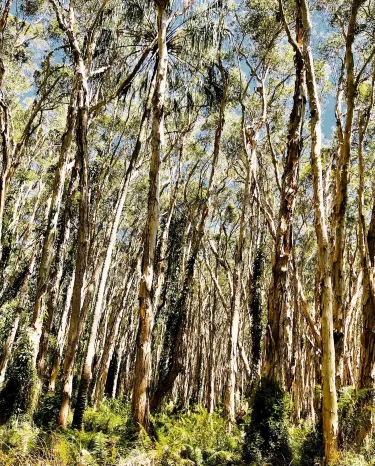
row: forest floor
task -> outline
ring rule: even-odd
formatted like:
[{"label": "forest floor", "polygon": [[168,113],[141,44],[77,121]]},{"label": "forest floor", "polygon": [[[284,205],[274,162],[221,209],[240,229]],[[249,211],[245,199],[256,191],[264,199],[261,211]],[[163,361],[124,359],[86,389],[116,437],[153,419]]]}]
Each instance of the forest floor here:
[{"label": "forest floor", "polygon": [[[152,430],[150,434],[135,435],[131,420],[129,404],[113,400],[105,400],[98,410],[90,408],[86,410],[83,430],[57,430],[55,426],[55,398],[48,399],[32,423],[22,416],[14,417],[7,425],[0,427],[0,466],[71,466],[108,466],[112,465],[127,466],[261,466],[271,465],[275,466],[284,465],[284,461],[276,459],[272,462],[250,462],[244,458],[244,445],[248,439],[246,434],[249,424],[249,419],[245,419],[229,433],[222,415],[219,411],[209,415],[202,407],[176,412],[173,407],[167,407],[153,419]],[[321,444],[318,433],[309,427],[300,425],[299,428],[288,426],[289,443],[293,458],[288,464],[295,466],[316,466],[320,464]],[[356,466],[375,465],[375,449],[371,445],[361,451],[354,452],[350,447],[343,450],[335,466]]]}]

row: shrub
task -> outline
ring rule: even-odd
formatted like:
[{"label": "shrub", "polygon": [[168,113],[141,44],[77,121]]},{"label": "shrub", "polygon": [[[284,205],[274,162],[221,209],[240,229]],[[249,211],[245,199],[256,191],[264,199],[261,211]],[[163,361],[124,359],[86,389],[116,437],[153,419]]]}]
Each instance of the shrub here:
[{"label": "shrub", "polygon": [[37,375],[31,356],[31,343],[26,335],[18,344],[14,358],[7,372],[6,383],[0,394],[0,422],[4,423],[8,421],[12,415],[29,414],[32,412],[35,395]]},{"label": "shrub", "polygon": [[84,427],[86,431],[98,432],[100,431],[107,434],[120,434],[125,435],[128,429],[130,429],[131,418],[130,411],[130,406],[126,403],[116,400],[104,400],[98,409],[89,408],[85,410],[84,421]]},{"label": "shrub", "polygon": [[276,466],[289,466],[292,461],[292,453],[289,440],[288,431],[287,418],[289,410],[289,402],[285,393],[281,388],[278,383],[264,379],[262,379],[254,393],[252,404],[252,410],[250,420],[245,426],[245,437],[243,455],[245,460],[251,464],[256,466],[265,464],[269,462]]},{"label": "shrub", "polygon": [[322,430],[322,424],[318,423],[317,425],[310,428],[302,444],[300,455],[300,459],[299,466],[313,466],[320,465],[324,455],[323,435]]},{"label": "shrub", "polygon": [[34,420],[37,425],[41,427],[45,427],[52,428],[56,425],[56,422],[60,408],[61,404],[61,396],[56,392],[49,392],[41,399],[39,405],[38,410],[35,415]]}]

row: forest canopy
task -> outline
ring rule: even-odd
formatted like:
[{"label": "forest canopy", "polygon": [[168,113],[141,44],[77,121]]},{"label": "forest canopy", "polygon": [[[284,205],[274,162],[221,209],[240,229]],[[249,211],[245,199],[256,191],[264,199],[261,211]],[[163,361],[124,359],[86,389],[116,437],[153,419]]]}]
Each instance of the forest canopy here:
[{"label": "forest canopy", "polygon": [[375,465],[373,430],[375,374],[375,196],[374,182],[375,2],[371,0],[1,0],[0,11],[0,464],[253,465]]}]

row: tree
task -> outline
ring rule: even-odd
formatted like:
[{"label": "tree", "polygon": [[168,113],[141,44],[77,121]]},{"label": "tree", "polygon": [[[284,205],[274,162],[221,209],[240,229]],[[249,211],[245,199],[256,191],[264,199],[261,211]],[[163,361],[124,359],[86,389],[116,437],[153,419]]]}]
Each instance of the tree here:
[{"label": "tree", "polygon": [[139,291],[139,327],[137,341],[137,350],[132,405],[133,416],[136,424],[142,426],[148,431],[149,425],[149,385],[151,365],[151,334],[153,322],[153,271],[155,252],[157,231],[159,223],[159,175],[162,149],[164,105],[168,64],[167,35],[168,18],[167,13],[168,2],[164,0],[154,0],[157,13],[158,39],[158,67],[156,75],[155,93],[153,97],[152,138],[151,148],[152,152],[149,180],[148,209],[142,264],[142,276]]}]

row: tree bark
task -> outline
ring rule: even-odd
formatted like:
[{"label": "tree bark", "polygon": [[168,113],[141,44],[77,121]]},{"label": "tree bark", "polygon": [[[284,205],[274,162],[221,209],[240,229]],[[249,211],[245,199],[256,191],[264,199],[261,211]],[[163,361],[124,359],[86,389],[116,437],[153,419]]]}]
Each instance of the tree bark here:
[{"label": "tree bark", "polygon": [[[77,88],[78,82],[75,80],[70,100],[66,122],[66,128],[62,138],[59,159],[54,181],[47,223],[38,275],[35,302],[32,319],[28,332],[30,341],[32,345],[32,357],[35,365],[36,365],[42,331],[44,308],[44,301],[50,275],[50,271],[54,255],[54,243],[57,229],[57,225],[63,193],[63,189],[66,176],[66,169],[76,121],[77,109]],[[42,373],[37,375],[41,377]]]},{"label": "tree bark", "polygon": [[251,130],[251,136],[249,136],[249,131],[244,130],[245,146],[250,146],[249,154],[246,162],[246,177],[243,196],[240,220],[239,234],[236,246],[232,285],[232,292],[229,316],[228,363],[226,388],[224,402],[224,415],[229,423],[229,428],[235,421],[235,395],[237,367],[237,354],[238,340],[239,324],[241,305],[241,281],[243,262],[243,251],[245,243],[246,219],[246,213],[250,198],[250,188],[256,159],[257,137]]},{"label": "tree bark", "polygon": [[88,90],[86,86],[86,78],[84,75],[82,84],[80,87],[78,99],[79,105],[77,120],[77,156],[79,160],[80,170],[79,190],[80,194],[79,213],[79,221],[75,276],[72,299],[72,308],[65,357],[64,361],[62,399],[58,421],[59,425],[65,428],[67,425],[72,385],[72,377],[73,365],[79,336],[78,331],[80,319],[81,303],[81,295],[87,263],[87,258],[89,238],[89,210],[88,187],[88,157],[87,134],[88,112]]},{"label": "tree bark", "polygon": [[151,366],[151,336],[153,321],[154,302],[153,291],[153,271],[157,233],[159,222],[159,174],[162,152],[164,105],[168,64],[167,35],[167,27],[168,23],[166,10],[167,4],[166,0],[155,0],[157,13],[158,35],[158,66],[155,92],[153,100],[152,138],[151,147],[152,153],[149,179],[148,210],[142,265],[142,274],[139,291],[139,325],[136,350],[136,360],[132,401],[132,413],[134,422],[137,427],[141,426],[147,430],[149,429],[149,390]]},{"label": "tree bark", "polygon": [[[62,224],[60,230],[56,253],[56,263],[53,270],[50,275],[50,279],[47,285],[46,299],[47,315],[43,323],[42,332],[39,343],[39,350],[37,358],[37,370],[41,381],[46,372],[46,362],[49,339],[54,317],[58,306],[59,293],[63,277],[65,261],[68,259],[67,254],[68,244],[71,231],[72,203],[73,196],[76,188],[76,181],[78,173],[77,167],[74,166],[66,196],[63,218]],[[66,325],[66,319],[62,318],[62,322]]]},{"label": "tree bark", "polygon": [[318,260],[322,292],[321,293],[322,323],[322,349],[323,353],[322,360],[323,402],[323,435],[325,451],[324,464],[327,465],[336,458],[338,451],[338,417],[337,398],[335,380],[335,353],[333,335],[333,311],[332,307],[333,297],[329,251],[329,246],[324,199],[324,189],[322,171],[321,144],[322,135],[321,128],[321,111],[312,50],[311,37],[311,22],[309,8],[306,0],[297,0],[296,3],[302,14],[304,33],[304,53],[307,77],[307,87],[311,112],[310,126],[311,130],[311,162],[313,173],[313,189],[314,193],[315,227],[318,245]]},{"label": "tree bark", "polygon": [[[132,174],[136,163],[138,159],[145,133],[147,123],[151,108],[151,102],[155,88],[156,80],[153,78],[145,108],[142,116],[139,134],[134,148],[133,153],[120,188],[119,197],[115,209],[115,215],[111,227],[110,237],[108,243],[105,255],[104,263],[100,279],[99,286],[94,312],[94,316],[90,333],[90,337],[86,353],[85,362],[82,371],[79,391],[73,421],[74,428],[82,429],[83,417],[86,406],[87,396],[90,383],[92,376],[92,365],[95,353],[95,349],[96,337],[102,311],[103,303],[108,276],[112,260],[113,251],[115,246],[122,213],[124,206]],[[119,325],[118,321],[117,330]]]},{"label": "tree bark", "polygon": [[56,347],[52,359],[52,364],[48,389],[50,391],[55,391],[56,382],[57,378],[64,347],[67,335],[67,328],[70,322],[70,315],[72,297],[75,278],[75,272],[73,271],[72,275],[67,291],[66,295],[65,302],[57,336]]},{"label": "tree bark", "polygon": [[6,340],[3,346],[2,351],[0,362],[0,391],[2,387],[5,380],[5,376],[8,363],[10,359],[13,347],[17,333],[19,325],[21,314],[20,310],[16,310],[12,323],[8,331],[8,335]]},{"label": "tree bark", "polygon": [[353,0],[351,10],[347,33],[346,32],[345,57],[346,79],[346,117],[344,129],[339,124],[339,131],[341,131],[339,157],[339,161],[336,171],[336,184],[334,208],[332,223],[332,229],[334,244],[332,259],[332,284],[334,296],[333,308],[335,355],[336,377],[336,387],[340,388],[342,381],[343,374],[344,342],[344,327],[343,322],[344,318],[345,298],[344,294],[345,288],[344,269],[344,258],[345,236],[346,214],[348,199],[349,171],[351,148],[351,142],[355,102],[356,88],[354,72],[354,64],[353,47],[355,36],[355,31],[357,24],[357,16],[362,0]]},{"label": "tree bark", "polygon": [[294,47],[295,53],[294,59],[296,72],[293,108],[290,116],[287,146],[287,154],[282,179],[278,224],[276,235],[275,248],[268,302],[268,322],[265,343],[265,353],[266,357],[264,371],[264,375],[271,380],[279,382],[281,387],[290,389],[292,380],[290,372],[291,356],[291,331],[292,325],[290,295],[290,269],[293,247],[293,219],[298,185],[300,161],[303,142],[302,136],[306,99],[306,82],[304,62],[301,49],[303,36],[303,29],[300,9],[296,9],[296,41],[288,39]]}]

